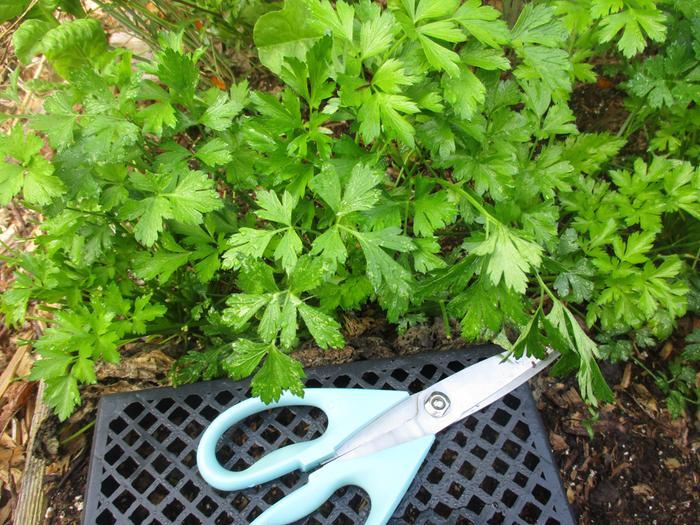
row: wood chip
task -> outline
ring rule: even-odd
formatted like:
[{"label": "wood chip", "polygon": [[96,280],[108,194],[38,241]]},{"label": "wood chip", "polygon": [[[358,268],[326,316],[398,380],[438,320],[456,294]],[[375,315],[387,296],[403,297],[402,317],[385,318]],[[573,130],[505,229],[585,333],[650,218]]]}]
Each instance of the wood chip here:
[{"label": "wood chip", "polygon": [[567,443],[564,437],[554,432],[549,432],[549,440],[553,450],[556,452],[562,452],[569,448]]},{"label": "wood chip", "polygon": [[674,470],[680,468],[681,464],[679,460],[675,458],[671,457],[669,458],[664,459],[664,464],[668,470]]},{"label": "wood chip", "polygon": [[624,369],[623,374],[621,381],[619,385],[621,389],[626,389],[630,386],[632,373],[632,363],[627,363]]},{"label": "wood chip", "polygon": [[641,484],[634,485],[632,488],[633,493],[638,496],[642,496],[647,499],[654,498],[654,492],[652,488],[648,485],[644,483],[639,483]]},{"label": "wood chip", "polygon": [[665,361],[666,360],[670,357],[673,352],[674,346],[673,348],[673,344],[671,341],[667,341],[664,345],[659,355],[660,355],[661,359]]}]

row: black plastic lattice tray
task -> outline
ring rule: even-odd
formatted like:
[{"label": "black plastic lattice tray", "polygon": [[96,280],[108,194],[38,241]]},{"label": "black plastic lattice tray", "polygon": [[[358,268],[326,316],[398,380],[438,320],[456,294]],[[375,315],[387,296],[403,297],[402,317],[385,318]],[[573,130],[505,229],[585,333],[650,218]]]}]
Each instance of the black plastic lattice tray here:
[{"label": "black plastic lattice tray", "polygon": [[[196,469],[195,454],[201,432],[222,410],[249,396],[249,383],[220,380],[172,388],[163,388],[106,396],[99,405],[83,520],[84,525],[127,524],[165,525],[248,524],[269,506],[305,482],[308,475],[297,471],[277,480],[246,490],[230,493],[216,491],[205,483]],[[482,411],[442,431],[391,520],[390,524],[475,524],[526,523],[570,525],[574,523],[542,425],[528,386],[524,385]],[[404,389],[413,393],[496,352],[496,347],[490,346],[442,353],[433,353],[309,369],[307,386]],[[218,458],[226,467],[241,470],[272,449],[320,435],[325,427],[325,413],[305,406],[266,411],[250,417],[224,435],[219,444]],[[348,525],[364,523],[369,507],[368,495],[355,486],[338,490],[319,510],[299,523]]]}]

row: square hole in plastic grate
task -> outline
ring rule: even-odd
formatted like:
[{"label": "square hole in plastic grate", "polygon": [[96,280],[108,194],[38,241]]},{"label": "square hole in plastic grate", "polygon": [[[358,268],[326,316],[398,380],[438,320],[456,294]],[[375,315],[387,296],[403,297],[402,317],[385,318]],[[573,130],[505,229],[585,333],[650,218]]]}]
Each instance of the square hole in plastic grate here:
[{"label": "square hole in plastic grate", "polygon": [[[216,382],[131,394],[119,394],[104,401],[95,436],[96,453],[92,459],[84,524],[221,525],[247,523],[279,499],[305,483],[309,474],[294,472],[266,485],[232,493],[213,490],[200,478],[196,468],[196,444],[205,426],[226,408],[245,398],[250,383]],[[556,472],[551,466],[546,439],[525,386],[480,412],[438,434],[435,442],[390,524],[430,524],[537,523],[570,525],[574,522],[561,513],[569,510]],[[390,389],[419,390],[488,356],[493,350],[412,356],[385,361],[370,361],[308,371],[307,385],[319,387],[340,386]],[[224,434],[218,448],[227,452],[226,468],[246,468],[249,462],[283,445],[319,437],[327,425],[326,414],[303,407],[269,410]],[[366,520],[370,499],[357,488],[339,490],[303,524],[361,524]]]}]

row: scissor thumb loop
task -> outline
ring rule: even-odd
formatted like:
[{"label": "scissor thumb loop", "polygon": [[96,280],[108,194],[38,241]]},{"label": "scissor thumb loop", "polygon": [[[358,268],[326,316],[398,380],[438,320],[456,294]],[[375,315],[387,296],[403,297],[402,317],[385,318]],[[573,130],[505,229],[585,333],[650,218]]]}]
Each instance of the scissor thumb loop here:
[{"label": "scissor thumb loop", "polygon": [[307,483],[273,505],[257,518],[251,525],[285,525],[296,521],[311,513],[320,506],[338,489],[344,486],[353,485],[363,488],[370,497],[370,512],[364,525],[385,525],[392,515],[410,485],[435,439],[435,435],[429,435],[365,456],[331,461],[310,475]]}]

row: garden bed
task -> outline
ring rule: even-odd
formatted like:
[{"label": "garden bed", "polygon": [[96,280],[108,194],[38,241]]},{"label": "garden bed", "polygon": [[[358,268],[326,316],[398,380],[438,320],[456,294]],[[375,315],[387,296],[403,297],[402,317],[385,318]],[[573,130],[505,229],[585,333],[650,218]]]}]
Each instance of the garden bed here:
[{"label": "garden bed", "polygon": [[[135,42],[138,67],[122,67],[131,54],[108,56],[106,42],[125,43],[120,11],[71,12],[80,3],[68,2],[55,24],[77,38],[80,54],[67,43],[42,54],[40,45],[22,48],[22,75],[0,79],[14,119],[4,119],[2,140],[14,129],[4,168],[34,167],[48,194],[29,184],[6,197],[10,204],[0,210],[0,287],[7,324],[0,331],[0,525],[10,522],[29,455],[45,462],[46,524],[72,525],[80,522],[97,400],[104,395],[221,375],[256,376],[258,392],[267,398],[301,387],[299,362],[305,366],[345,363],[465,347],[460,335],[477,342],[500,336],[500,342],[535,354],[551,343],[568,358],[569,369],[588,368],[589,374],[531,381],[569,500],[581,523],[695,523],[700,510],[700,432],[698,352],[684,353],[684,338],[700,328],[696,269],[700,259],[698,185],[694,84],[688,69],[700,60],[700,32],[693,57],[685,43],[695,32],[679,13],[663,14],[652,0],[645,16],[672,29],[666,49],[661,33],[639,33],[637,42],[602,36],[616,10],[575,21],[566,12],[576,2],[559,1],[557,10],[516,1],[473,2],[419,14],[396,2],[400,25],[382,2],[358,10],[353,23],[365,31],[363,39],[346,38],[347,23],[334,24],[332,36],[307,26],[316,44],[305,51],[316,71],[291,57],[264,23],[253,46],[252,22],[273,4],[238,19],[228,47],[220,43],[221,15],[181,18],[186,36],[149,30],[151,40]],[[26,317],[12,271],[31,276],[17,252],[36,254],[34,264],[66,277],[64,296],[49,276],[31,289]],[[34,357],[24,342],[40,339],[45,361],[36,374],[51,390],[47,402],[59,413],[32,427],[39,383],[28,378]],[[78,352],[60,338],[61,321],[72,330],[71,319],[52,322],[52,313],[74,314],[96,344],[108,341],[105,352]],[[67,227],[74,220],[109,237],[90,263],[81,258],[88,238]],[[129,93],[136,69],[155,81],[151,91],[120,105],[104,93]],[[87,107],[109,112],[125,126],[101,147],[94,137],[106,128]],[[395,42],[376,54],[368,35],[384,23]],[[19,68],[7,44],[18,23],[5,24],[0,62]],[[359,68],[328,72],[346,63],[330,55],[347,44]],[[54,29],[51,14],[26,11],[34,28]],[[158,26],[167,15],[150,1],[143,16]],[[71,71],[92,67],[94,61],[105,75],[70,79]],[[275,359],[283,380],[277,384],[261,371]],[[42,110],[70,127],[54,135]],[[461,99],[457,71],[477,96]],[[25,243],[50,218],[55,231]],[[100,190],[85,198],[82,173]],[[267,17],[269,28],[294,12],[289,10]],[[161,207],[156,221],[143,220],[154,201]],[[91,168],[123,160],[123,172]],[[489,6],[509,10],[510,29]],[[371,109],[389,101],[396,106],[378,112],[373,126]],[[41,110],[43,94],[55,89],[58,96]],[[192,51],[198,41],[206,48],[204,61]],[[251,369],[237,358],[258,355]],[[566,53],[584,51],[575,67]],[[598,361],[615,401],[597,374]],[[70,93],[60,75],[81,87]],[[77,216],[63,218],[59,201]],[[310,94],[306,81],[322,75]],[[543,73],[537,55],[551,59]],[[497,136],[485,139],[489,126],[498,127]],[[699,16],[688,3],[684,17]],[[363,190],[352,202],[352,185]],[[487,164],[479,179],[471,172]],[[325,186],[320,174],[336,178]],[[600,401],[596,418],[588,409]],[[542,182],[536,192],[521,191]]]}]

